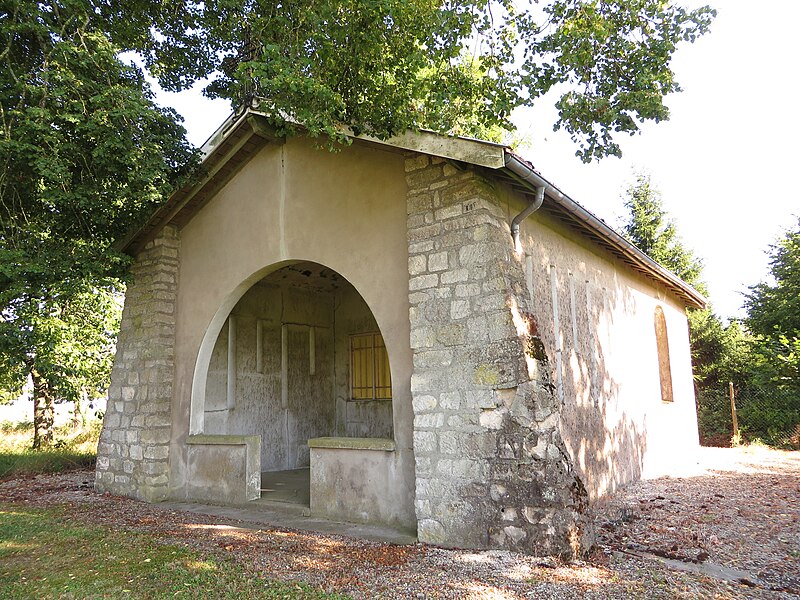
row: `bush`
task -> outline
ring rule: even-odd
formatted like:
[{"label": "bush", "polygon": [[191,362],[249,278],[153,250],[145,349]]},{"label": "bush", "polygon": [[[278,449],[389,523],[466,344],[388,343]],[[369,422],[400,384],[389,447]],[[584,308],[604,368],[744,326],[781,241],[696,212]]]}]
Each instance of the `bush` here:
[{"label": "bush", "polygon": [[701,446],[721,446],[726,447],[730,446],[733,433],[730,406],[730,401],[727,395],[715,390],[698,393],[697,402],[698,424]]},{"label": "bush", "polygon": [[5,435],[18,432],[25,432],[30,431],[32,436],[33,426],[33,422],[29,420],[17,421],[16,422],[7,420],[0,423],[0,431]]},{"label": "bush", "polygon": [[769,390],[749,390],[742,393],[737,400],[737,408],[742,436],[746,440],[760,439],[767,445],[780,448],[800,448],[796,443],[797,430],[800,425],[800,395],[792,389],[777,389]]}]

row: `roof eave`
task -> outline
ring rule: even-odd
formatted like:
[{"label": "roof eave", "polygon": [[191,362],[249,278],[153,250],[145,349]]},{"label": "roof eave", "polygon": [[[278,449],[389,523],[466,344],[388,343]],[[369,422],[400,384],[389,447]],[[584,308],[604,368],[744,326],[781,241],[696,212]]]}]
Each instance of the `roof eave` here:
[{"label": "roof eave", "polygon": [[[646,273],[660,281],[685,301],[688,306],[701,309],[707,307],[707,299],[691,286],[676,275],[655,261],[599,218],[579,204],[542,176],[528,163],[513,153],[510,149],[505,149],[505,164],[502,170],[513,174],[518,181],[532,190],[537,186],[528,179],[533,179],[546,188],[545,195],[550,201],[572,215],[577,221],[616,248],[629,262],[633,263]],[[531,177],[519,177],[523,174]]]},{"label": "roof eave", "polygon": [[[341,132],[354,139],[402,150],[417,152],[472,165],[513,176],[531,191],[537,186],[529,180],[539,182],[546,187],[546,198],[560,209],[567,212],[584,228],[616,250],[629,265],[659,281],[672,290],[690,306],[703,309],[707,303],[704,296],[674,274],[653,260],[597,217],[540,175],[531,164],[517,156],[505,145],[474,139],[443,135],[427,130],[406,133],[384,140],[365,135],[355,135],[345,127]],[[279,141],[269,129],[268,114],[255,108],[249,107],[232,113],[201,147],[201,166],[206,172],[200,181],[175,191],[166,202],[155,211],[144,225],[134,230],[114,247],[124,252],[134,255],[162,227],[172,222],[187,220],[187,215],[203,203],[202,195],[211,196],[228,181],[253,151],[265,143]],[[228,164],[231,160],[235,163],[232,169]],[[521,178],[520,173],[529,176]]]},{"label": "roof eave", "polygon": [[280,141],[272,132],[261,114],[250,110],[246,110],[231,115],[200,148],[201,157],[199,180],[174,191],[166,201],[155,210],[143,225],[130,231],[127,236],[114,245],[117,250],[134,255],[164,226],[173,222],[181,223],[186,220],[186,211],[196,208],[208,199],[203,196],[210,196],[210,190],[216,191],[221,188],[246,161],[247,156],[266,143]]}]

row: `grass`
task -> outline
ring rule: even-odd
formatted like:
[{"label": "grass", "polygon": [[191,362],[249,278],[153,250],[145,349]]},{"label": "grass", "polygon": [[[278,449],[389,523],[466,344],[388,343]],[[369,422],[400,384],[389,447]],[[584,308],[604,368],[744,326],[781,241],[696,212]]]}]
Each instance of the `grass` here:
[{"label": "grass", "polygon": [[46,449],[32,450],[33,430],[32,422],[23,422],[14,424],[7,422],[0,423],[0,479],[32,474],[60,472],[93,466],[96,458],[96,449],[102,422],[93,419],[87,427],[79,428],[64,426],[56,429],[54,446]]},{"label": "grass", "polygon": [[151,536],[78,523],[59,509],[36,509],[0,503],[0,598],[137,598],[150,599],[171,598],[292,599],[313,600],[326,598],[344,600],[344,596],[326,594],[307,585],[281,583],[253,576],[231,560],[204,556],[180,546],[160,543]]}]

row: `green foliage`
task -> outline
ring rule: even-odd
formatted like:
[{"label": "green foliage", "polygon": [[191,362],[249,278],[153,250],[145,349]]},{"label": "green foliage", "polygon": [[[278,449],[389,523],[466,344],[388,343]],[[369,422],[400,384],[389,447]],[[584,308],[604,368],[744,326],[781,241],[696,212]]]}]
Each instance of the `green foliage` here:
[{"label": "green foliage", "polygon": [[754,339],[735,319],[727,325],[723,324],[721,319],[708,308],[701,310],[691,310],[687,312],[690,329],[693,368],[695,380],[699,389],[717,389],[726,391],[729,382],[733,382],[738,390],[754,380],[757,372],[759,360],[755,354]]},{"label": "green foliage", "polygon": [[[747,381],[741,386],[737,386],[737,393],[745,402],[738,402],[743,434],[750,439],[758,438],[766,444],[800,448],[800,318],[797,313],[800,309],[800,279],[797,274],[800,269],[800,227],[795,231],[790,231],[770,249],[771,283],[761,283],[752,287],[745,304],[748,314],[744,322],[752,333],[751,346],[753,365]],[[760,400],[748,402],[750,396],[757,396]]]},{"label": "green foliage", "polygon": [[632,134],[638,131],[638,124],[646,120],[661,121],[669,118],[669,112],[663,101],[664,95],[681,90],[668,64],[679,42],[691,42],[706,32],[716,12],[707,6],[689,12],[669,1],[633,0],[585,1],[565,0],[552,2],[543,8],[548,20],[545,26],[524,30],[524,34],[539,33],[529,45],[525,63],[533,91],[540,93],[548,91],[553,83],[567,83],[569,90],[558,100],[559,120],[555,128],[565,128],[580,147],[578,154],[586,161],[608,155],[622,155],[612,135],[618,132]]},{"label": "green foliage", "polygon": [[4,571],[0,583],[0,597],[10,598],[169,598],[186,596],[191,598],[314,600],[331,599],[346,600],[345,596],[325,593],[305,584],[284,583],[263,579],[245,570],[231,560],[195,551],[142,534],[128,531],[116,531],[95,525],[84,524],[62,510],[34,509],[0,504],[0,562]]},{"label": "green foliage", "polygon": [[[73,400],[82,390],[90,393],[105,388],[119,313],[115,297],[129,260],[111,245],[153,209],[185,176],[194,156],[174,111],[157,108],[139,70],[118,60],[118,49],[98,25],[100,8],[81,1],[43,2],[12,0],[0,7],[0,254],[0,386],[6,399],[19,393],[30,375],[34,389],[36,434],[34,444],[49,441],[53,401]],[[40,441],[38,425],[46,434]]]},{"label": "green foliage", "polygon": [[6,309],[0,322],[0,365],[7,381],[13,389],[22,388],[30,374],[45,382],[50,393],[59,401],[76,401],[83,391],[93,397],[101,395],[107,386],[113,359],[115,339],[121,315],[121,297],[114,288],[87,288],[80,290],[73,284],[65,294],[56,289],[50,298],[15,298]]},{"label": "green foliage", "polygon": [[[771,374],[778,362],[769,358],[756,338],[735,319],[726,326],[710,307],[687,310],[701,443],[708,445],[728,445],[733,436],[729,389],[729,383],[733,383],[737,397],[744,402],[739,413],[741,434],[747,442],[757,438],[767,443],[784,445],[793,430],[792,424],[796,409],[791,407],[791,397],[768,383],[777,377]],[[639,175],[635,184],[629,190],[625,205],[629,212],[629,217],[623,228],[625,235],[652,258],[701,291],[706,292],[702,277],[702,262],[680,243],[674,223],[669,220],[658,193],[647,176]]]},{"label": "green foliage", "polygon": [[771,283],[761,283],[752,287],[745,304],[748,314],[745,320],[746,331],[735,322],[722,331],[712,331],[714,324],[695,329],[710,348],[715,343],[714,356],[719,357],[708,372],[701,370],[698,406],[701,434],[707,438],[731,436],[732,430],[727,381],[733,381],[741,436],[746,441],[758,440],[772,446],[800,448],[800,315],[800,227],[795,231],[789,231],[778,243],[771,247]]},{"label": "green foliage", "polygon": [[770,446],[791,449],[800,449],[800,397],[787,390],[764,388],[760,389],[756,388],[739,394],[737,402],[737,411],[742,439],[749,442],[760,442]]},{"label": "green foliage", "polygon": [[22,388],[30,378],[33,384],[34,408],[34,427],[33,447],[48,446],[52,441],[53,403],[79,400],[81,396],[96,397],[102,394],[108,385],[121,313],[120,293],[112,287],[97,288],[84,284],[83,288],[78,287],[78,282],[72,282],[66,286],[50,287],[48,296],[20,295],[10,301],[2,312],[0,323],[0,388],[16,391]]},{"label": "green foliage", "polygon": [[500,128],[511,129],[510,115],[516,107],[532,105],[552,89],[561,90],[557,128],[565,128],[579,146],[578,155],[585,161],[621,153],[614,135],[635,133],[643,121],[668,119],[663,96],[679,90],[669,63],[679,43],[692,42],[707,31],[716,12],[707,6],[690,11],[664,0],[557,0],[525,6],[512,0],[484,0],[437,2],[426,0],[329,0],[313,3],[290,0],[279,4],[257,0],[238,2],[162,2],[135,0],[122,7],[101,4],[100,14],[117,45],[142,51],[147,66],[166,89],[180,90],[212,74],[206,93],[241,104],[260,97],[260,106],[274,116],[278,130],[292,133],[298,127],[342,142],[340,126],[380,137],[419,128],[473,135]]},{"label": "green foliage", "polygon": [[[683,246],[674,223],[668,217],[663,205],[659,191],[653,186],[647,174],[636,174],[636,181],[628,188],[624,206],[630,211],[622,228],[624,235],[636,246],[654,260],[705,294],[706,287],[702,279],[702,262],[689,250]],[[700,388],[728,379],[726,352],[735,346],[736,327],[728,334],[721,321],[709,308],[687,310],[690,329],[690,339],[694,377]]]},{"label": "green foliage", "polygon": [[786,233],[781,240],[770,248],[770,267],[771,283],[761,283],[751,287],[745,303],[747,313],[746,324],[757,337],[757,350],[762,360],[761,377],[773,386],[789,389],[800,397],[800,221],[797,228]]},{"label": "green foliage", "polygon": [[101,31],[91,28],[92,7],[79,2],[54,3],[13,0],[0,21],[0,104],[1,108],[0,163],[0,307],[19,294],[46,295],[51,284],[122,275],[127,260],[110,246],[162,200],[182,178],[193,154],[185,140],[175,112],[156,107],[140,71],[119,61],[116,50]]},{"label": "green foliage", "polygon": [[770,247],[770,275],[774,282],[763,282],[751,287],[745,302],[745,307],[748,314],[746,321],[749,328],[754,334],[776,340],[782,336],[788,338],[800,336],[800,221],[795,230],[786,232],[782,239]]},{"label": "green foliage", "polygon": [[773,345],[772,347],[777,363],[777,369],[780,380],[800,394],[800,337],[796,336],[791,338],[781,335],[778,339],[777,346]]},{"label": "green foliage", "polygon": [[[791,449],[800,449],[800,396],[789,389],[766,385],[751,381],[735,389],[735,396],[740,441],[748,443],[762,443],[770,446]],[[698,394],[698,418],[701,441],[702,445],[721,446],[730,446],[733,435],[730,399],[727,389],[709,387],[700,390]]]}]

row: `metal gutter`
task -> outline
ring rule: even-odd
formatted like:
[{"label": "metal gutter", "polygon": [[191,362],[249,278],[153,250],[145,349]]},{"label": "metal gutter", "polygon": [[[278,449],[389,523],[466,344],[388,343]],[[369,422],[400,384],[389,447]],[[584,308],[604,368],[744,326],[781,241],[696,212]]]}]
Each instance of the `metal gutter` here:
[{"label": "metal gutter", "polygon": [[513,218],[511,225],[511,230],[514,247],[517,252],[521,252],[520,233],[520,227],[522,222],[541,207],[544,201],[546,187],[541,185],[535,188],[535,199],[524,209]]},{"label": "metal gutter", "polygon": [[545,193],[548,188],[553,188],[550,184],[531,169],[526,170],[515,163],[523,164],[513,154],[506,152],[504,158],[504,165],[517,175],[521,179],[523,183],[533,188],[535,192],[535,199],[522,211],[513,218],[511,225],[511,231],[515,250],[521,252],[520,235],[520,227],[522,222],[541,207],[544,201]]},{"label": "metal gutter", "polygon": [[505,156],[505,168],[534,191],[544,189],[547,197],[560,208],[565,210],[579,222],[615,247],[630,261],[644,271],[665,282],[669,287],[681,292],[682,297],[698,308],[704,308],[708,302],[705,297],[673,273],[649,257],[629,241],[589,211],[564,194],[534,170],[532,166],[507,149]]}]

